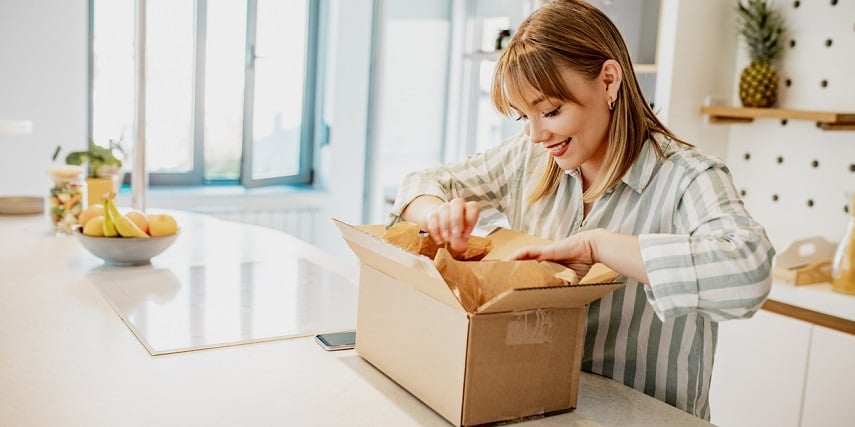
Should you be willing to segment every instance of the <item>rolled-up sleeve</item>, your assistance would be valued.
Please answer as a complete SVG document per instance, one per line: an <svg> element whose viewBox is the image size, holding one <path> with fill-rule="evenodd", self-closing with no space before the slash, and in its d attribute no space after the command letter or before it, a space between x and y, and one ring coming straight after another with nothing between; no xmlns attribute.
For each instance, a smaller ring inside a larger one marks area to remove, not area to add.
<svg viewBox="0 0 855 427"><path fill-rule="evenodd" d="M461 162L444 165L434 168L409 173L403 179L397 191L395 202L387 219L387 228L400 221L402 213L415 198L426 195L434 196L446 201L459 197L469 201L480 202L482 211L504 212L509 192L509 180L521 170L518 166L525 158L525 152L529 145L528 138L521 134L505 141L497 146L482 153L473 155Z"/></svg>
<svg viewBox="0 0 855 427"><path fill-rule="evenodd" d="M686 181L674 190L680 192L680 200L673 214L674 234L639 234L642 257L647 271L650 286L645 288L648 300L660 319L673 318L696 310L716 321L750 317L758 310L767 297L771 287L771 265L775 252L762 226L751 218L737 194L728 171L721 163L711 163L709 167L694 175L688 174Z"/></svg>

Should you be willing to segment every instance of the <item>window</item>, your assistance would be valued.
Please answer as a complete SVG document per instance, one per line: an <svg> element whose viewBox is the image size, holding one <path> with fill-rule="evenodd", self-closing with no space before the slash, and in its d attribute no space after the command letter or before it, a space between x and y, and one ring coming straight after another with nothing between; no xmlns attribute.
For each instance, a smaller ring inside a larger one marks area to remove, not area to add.
<svg viewBox="0 0 855 427"><path fill-rule="evenodd" d="M148 0L146 6L146 163L152 185L197 185L213 183L239 183L248 187L281 183L306 184L311 182L311 175L318 47L318 0ZM124 148L132 152L134 133L134 62L135 0L91 0L92 19L91 135L96 142L104 146L110 140L122 139Z"/></svg>

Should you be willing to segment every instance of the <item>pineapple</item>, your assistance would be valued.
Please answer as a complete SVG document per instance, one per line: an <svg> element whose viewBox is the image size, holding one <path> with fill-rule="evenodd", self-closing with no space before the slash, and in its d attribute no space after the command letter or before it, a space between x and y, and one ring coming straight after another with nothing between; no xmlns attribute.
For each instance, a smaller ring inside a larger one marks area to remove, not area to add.
<svg viewBox="0 0 855 427"><path fill-rule="evenodd" d="M783 19L780 14L771 7L770 0L747 0L746 4L739 0L737 11L738 16L737 21L739 33L747 46L751 63L741 72L739 87L739 95L743 106L767 108L773 106L777 100L778 88L778 74L772 63L780 56L782 35L784 31Z"/></svg>

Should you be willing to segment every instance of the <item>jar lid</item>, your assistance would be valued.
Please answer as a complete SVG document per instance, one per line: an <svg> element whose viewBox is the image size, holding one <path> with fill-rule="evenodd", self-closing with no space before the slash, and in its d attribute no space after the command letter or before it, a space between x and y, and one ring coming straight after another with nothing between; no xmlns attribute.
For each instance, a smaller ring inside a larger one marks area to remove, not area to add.
<svg viewBox="0 0 855 427"><path fill-rule="evenodd" d="M48 173L52 176L56 178L72 179L79 178L83 175L83 169L81 166L73 165L62 165L58 166L55 166L48 168Z"/></svg>

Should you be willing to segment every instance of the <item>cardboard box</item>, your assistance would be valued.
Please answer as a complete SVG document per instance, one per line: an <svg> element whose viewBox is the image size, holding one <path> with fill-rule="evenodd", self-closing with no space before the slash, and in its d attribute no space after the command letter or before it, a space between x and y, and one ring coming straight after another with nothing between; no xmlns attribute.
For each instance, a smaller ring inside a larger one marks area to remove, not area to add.
<svg viewBox="0 0 855 427"><path fill-rule="evenodd" d="M470 313L465 310L429 258L410 253L382 240L383 226L355 226L334 220L348 244L361 261L357 323L356 352L454 425L472 425L515 420L569 411L576 406L586 319L586 304L624 284L606 281L615 278L613 272L594 269L579 285L508 289ZM486 259L501 259L518 247L544 240L500 228L490 235L495 246Z"/></svg>

